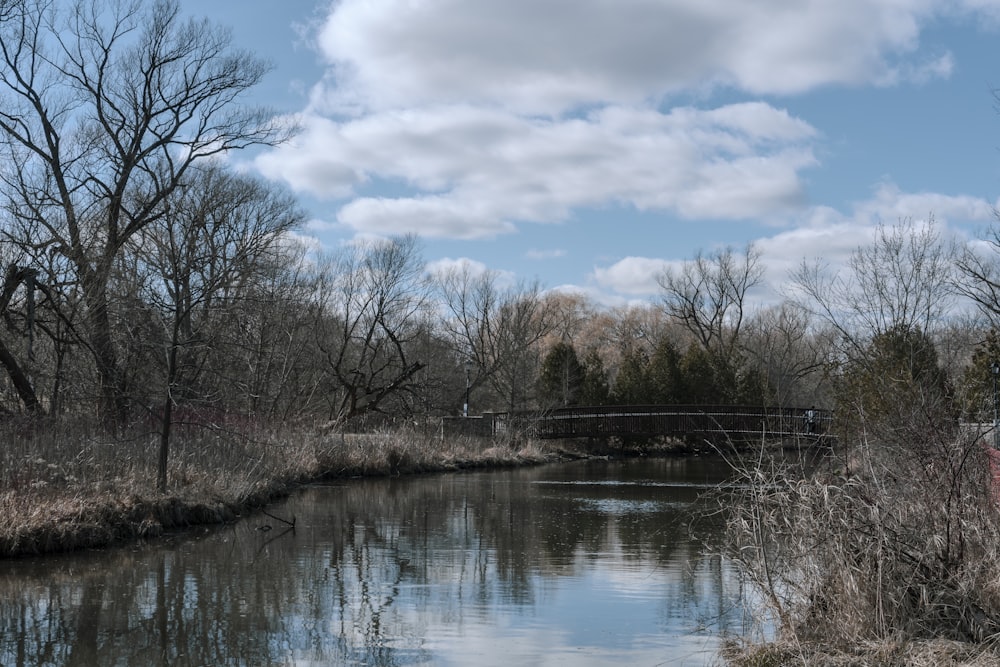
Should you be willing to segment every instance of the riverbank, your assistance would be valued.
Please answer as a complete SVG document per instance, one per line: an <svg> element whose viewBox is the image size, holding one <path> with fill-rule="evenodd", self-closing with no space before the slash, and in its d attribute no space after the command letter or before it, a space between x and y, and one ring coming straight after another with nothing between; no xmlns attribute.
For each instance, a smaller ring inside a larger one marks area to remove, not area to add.
<svg viewBox="0 0 1000 667"><path fill-rule="evenodd" d="M1000 554L1000 508L993 454L978 432L943 428L900 437L864 440L834 449L815 464L760 456L755 463L738 468L739 492L726 500L731 510L727 540L730 555L739 565L747 597L753 600L760 631L731 641L722 654L731 667L766 667L793 664L825 666L907 665L914 667L949 665L975 667L1000 664L1000 594L995 565Z"/></svg>
<svg viewBox="0 0 1000 667"><path fill-rule="evenodd" d="M566 442L525 441L506 443L466 436L443 439L437 430L409 428L389 432L359 435L301 429L238 431L224 427L180 429L172 446L167 491L155 491L157 442L155 434L143 433L112 440L97 431L86 434L78 426L64 425L4 434L0 463L0 559L108 546L123 541L156 537L167 531L195 525L229 522L260 509L305 484L325 479L454 471L463 469L532 465L596 454L623 453L621 448L589 453Z"/></svg>
<svg viewBox="0 0 1000 667"><path fill-rule="evenodd" d="M917 667L996 667L998 658L996 650L991 646L943 639L929 640L900 638L878 642L860 643L848 648L828 646L814 643L777 642L754 646L749 646L733 643L723 649L722 656L730 667L783 667L787 665L807 665L811 667L885 667L894 666Z"/></svg>

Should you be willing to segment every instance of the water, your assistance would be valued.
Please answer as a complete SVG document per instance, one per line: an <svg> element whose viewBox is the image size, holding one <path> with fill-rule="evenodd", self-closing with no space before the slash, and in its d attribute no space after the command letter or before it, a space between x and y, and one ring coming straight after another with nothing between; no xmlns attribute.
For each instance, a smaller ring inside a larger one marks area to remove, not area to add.
<svg viewBox="0 0 1000 667"><path fill-rule="evenodd" d="M310 487L268 510L276 518L295 519L294 531L275 518L259 514L236 525L207 529L131 547L45 558L0 562L0 666L53 665L505 665L714 665L720 633L740 631L733 571L717 556L721 519L699 517L700 496L725 478L726 466L714 459L646 459L621 462L593 461L514 470L344 482Z"/></svg>

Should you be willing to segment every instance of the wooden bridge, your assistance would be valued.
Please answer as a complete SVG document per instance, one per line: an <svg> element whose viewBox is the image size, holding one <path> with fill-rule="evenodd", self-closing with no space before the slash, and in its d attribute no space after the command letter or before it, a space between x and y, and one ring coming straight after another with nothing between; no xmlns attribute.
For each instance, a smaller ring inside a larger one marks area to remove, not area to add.
<svg viewBox="0 0 1000 667"><path fill-rule="evenodd" d="M802 435L821 435L828 431L832 416L829 411L816 409L812 428L808 423L806 407L770 407L727 405L642 405L638 406L601 406L561 408L538 412L488 413L479 416L446 418L446 431L486 436L501 436L515 432L546 439L596 437L722 435L735 439L764 438L771 439Z"/></svg>

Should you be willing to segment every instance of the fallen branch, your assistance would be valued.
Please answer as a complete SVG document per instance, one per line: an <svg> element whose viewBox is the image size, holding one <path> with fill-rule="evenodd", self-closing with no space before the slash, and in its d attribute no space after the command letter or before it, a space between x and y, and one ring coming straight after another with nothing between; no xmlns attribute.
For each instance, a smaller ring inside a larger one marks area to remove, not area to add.
<svg viewBox="0 0 1000 667"><path fill-rule="evenodd" d="M275 520L285 524L293 528L295 527L296 520L294 516L293 516L291 521L276 516L270 513L265 510L260 510L263 514Z"/></svg>

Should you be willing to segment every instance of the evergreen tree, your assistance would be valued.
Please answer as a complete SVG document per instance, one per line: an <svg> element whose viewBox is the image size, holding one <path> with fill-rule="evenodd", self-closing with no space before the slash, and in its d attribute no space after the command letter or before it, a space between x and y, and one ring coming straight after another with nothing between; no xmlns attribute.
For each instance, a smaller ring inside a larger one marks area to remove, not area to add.
<svg viewBox="0 0 1000 667"><path fill-rule="evenodd" d="M636 405L651 403L651 393L647 380L647 371L648 361L643 353L635 350L630 350L625 353L615 381L615 385L612 394L612 403L618 405Z"/></svg>
<svg viewBox="0 0 1000 667"><path fill-rule="evenodd" d="M995 381L1000 379L994 377L993 364L1000 364L1000 332L991 328L983 342L976 347L969 365L962 375L960 389L962 411L971 421L990 422L994 419Z"/></svg>
<svg viewBox="0 0 1000 667"><path fill-rule="evenodd" d="M684 380L685 393L682 399L682 403L695 404L709 404L718 402L718 392L716 377L716 369L710 354L700 345L692 343L681 360L680 365Z"/></svg>
<svg viewBox="0 0 1000 667"><path fill-rule="evenodd" d="M681 356L675 345L667 338L663 338L658 345L650 361L647 371L647 383L650 390L650 401L659 404L675 404L684 402L685 388L684 379L681 367Z"/></svg>
<svg viewBox="0 0 1000 667"><path fill-rule="evenodd" d="M775 403L774 396L768 385L766 375L761 369L744 364L743 369L738 375L736 385L736 394L734 403L745 405L753 405L760 406L771 405Z"/></svg>
<svg viewBox="0 0 1000 667"><path fill-rule="evenodd" d="M591 350L584 360L584 376L578 403L584 405L607 405L610 399L610 390L603 362L596 350Z"/></svg>
<svg viewBox="0 0 1000 667"><path fill-rule="evenodd" d="M574 347L570 344L562 341L555 344L543 360L539 381L540 396L544 404L562 407L579 404L579 398L582 391L585 375L585 368L580 362Z"/></svg>
<svg viewBox="0 0 1000 667"><path fill-rule="evenodd" d="M936 348L932 340L921 330L904 326L896 326L874 337L863 354L848 363L838 385L837 398L839 410L861 417L865 422L882 424L890 428L895 424L911 423L913 415L918 413L925 419L930 415L946 416L952 409L951 403L952 393L946 374L939 364Z"/></svg>

